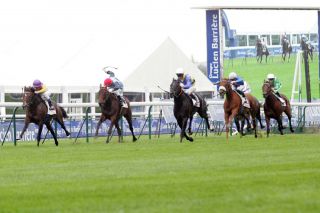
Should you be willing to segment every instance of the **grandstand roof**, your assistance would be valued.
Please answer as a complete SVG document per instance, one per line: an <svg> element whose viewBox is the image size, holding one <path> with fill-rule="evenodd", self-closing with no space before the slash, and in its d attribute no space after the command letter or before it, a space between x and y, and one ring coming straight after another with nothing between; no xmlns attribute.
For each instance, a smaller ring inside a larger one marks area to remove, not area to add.
<svg viewBox="0 0 320 213"><path fill-rule="evenodd" d="M166 90L169 90L170 85L175 74L176 69L180 67L184 68L185 72L190 74L191 76L195 78L197 91L214 91L214 86L208 79L189 59L176 45L169 37L144 61L144 62L125 79L124 83L125 87L124 90L127 92L163 92L158 86Z"/></svg>
<svg viewBox="0 0 320 213"><path fill-rule="evenodd" d="M195 3L192 7L192 8L199 9L254 9L277 10L316 10L320 9L320 1L308 0L301 1L299 0L284 1L278 0L261 1L243 0L214 0L216 1L208 0L199 0L195 2Z"/></svg>

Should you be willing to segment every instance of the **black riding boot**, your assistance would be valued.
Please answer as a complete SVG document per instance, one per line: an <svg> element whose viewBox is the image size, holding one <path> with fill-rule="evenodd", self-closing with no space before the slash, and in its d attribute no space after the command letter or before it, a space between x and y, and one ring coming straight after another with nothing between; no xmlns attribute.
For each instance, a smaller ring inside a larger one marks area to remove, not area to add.
<svg viewBox="0 0 320 213"><path fill-rule="evenodd" d="M118 99L121 107L123 107L123 98L122 100L121 96L117 96Z"/></svg>
<svg viewBox="0 0 320 213"><path fill-rule="evenodd" d="M48 100L49 110L54 110L54 108L51 101L52 100Z"/></svg>
<svg viewBox="0 0 320 213"><path fill-rule="evenodd" d="M194 94L189 95L192 96L190 97L196 101L196 104L200 102L198 97Z"/></svg>
<svg viewBox="0 0 320 213"><path fill-rule="evenodd" d="M244 92L240 90L236 89L238 90L236 90L238 94L239 94L244 98L246 98Z"/></svg>

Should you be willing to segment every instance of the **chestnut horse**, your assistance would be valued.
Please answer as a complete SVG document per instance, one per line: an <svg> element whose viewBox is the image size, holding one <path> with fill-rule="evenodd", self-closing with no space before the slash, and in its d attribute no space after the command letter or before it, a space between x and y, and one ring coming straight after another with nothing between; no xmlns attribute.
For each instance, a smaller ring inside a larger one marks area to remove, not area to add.
<svg viewBox="0 0 320 213"><path fill-rule="evenodd" d="M192 133L191 128L193 117L196 112L198 112L199 116L204 119L207 125L207 127L211 132L209 121L208 122L207 106L206 102L202 97L198 96L200 103L200 107L194 107L192 101L188 95L184 93L180 85L180 81L175 79L173 79L171 84L170 87L170 95L174 97L174 115L181 130L180 137L180 141L181 143L184 136L185 138L191 142L193 141L193 138L188 136L185 131L186 131L188 120L189 118L189 134L191 135Z"/></svg>
<svg viewBox="0 0 320 213"><path fill-rule="evenodd" d="M34 123L39 126L37 137L37 145L38 147L40 142L43 125L45 125L52 135L54 139L56 147L58 144L57 138L51 126L50 121L53 119L60 124L60 125L65 132L68 137L71 134L67 130L64 124L63 118L67 118L67 114L64 109L53 102L53 104L56 110L56 114L52 115L47 114L48 110L46 105L40 96L40 95L36 94L32 87L24 87L23 102L23 109L26 109L26 116L23 129L20 135L20 139L21 139L29 124Z"/></svg>
<svg viewBox="0 0 320 213"><path fill-rule="evenodd" d="M113 126L115 126L117 130L119 139L118 141L120 142L122 137L122 133L118 123L122 115L123 116L125 117L129 125L129 128L131 132L133 137L133 141L136 141L137 139L134 134L133 130L132 121L132 113L129 101L125 96L125 98L128 108L124 108L120 106L120 103L117 96L115 94L111 93L107 90L107 87L103 87L100 85L99 95L98 99L100 108L101 108L101 115L96 128L96 132L95 134L97 137L101 123L108 119L111 121L107 134L108 134L107 138L106 143L109 143L112 130Z"/></svg>
<svg viewBox="0 0 320 213"><path fill-rule="evenodd" d="M289 120L290 131L294 133L291 122L292 115L291 112L291 107L290 103L288 99L285 95L281 94L280 94L283 99L285 100L286 106L282 106L282 105L281 101L277 98L275 94L273 93L271 85L269 81L264 81L262 88L263 96L265 98L264 109L265 116L267 127L267 137L269 136L270 130L270 119L272 118L276 120L278 124L278 131L279 129L281 135L283 135L283 128L284 130L282 123L282 113L284 112L287 116Z"/></svg>
<svg viewBox="0 0 320 213"><path fill-rule="evenodd" d="M242 106L242 101L238 94L233 90L229 80L227 79L223 79L218 83L219 87L219 94L223 97L226 93L226 98L224 102L225 121L226 127L226 137L228 141L229 129L231 126L233 119L236 118L235 120L238 131L243 135L243 121L251 116L252 120L253 128L256 138L257 138L256 119L258 119L260 123L261 129L263 126L261 121L260 110L260 104L256 98L250 94L245 94L246 97L250 105L250 109ZM243 118L241 130L240 128L238 118Z"/></svg>

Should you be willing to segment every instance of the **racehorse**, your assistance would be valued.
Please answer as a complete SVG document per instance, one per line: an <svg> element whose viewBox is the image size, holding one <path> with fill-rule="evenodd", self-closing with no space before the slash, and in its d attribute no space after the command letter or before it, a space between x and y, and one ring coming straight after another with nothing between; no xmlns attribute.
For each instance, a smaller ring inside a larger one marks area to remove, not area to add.
<svg viewBox="0 0 320 213"><path fill-rule="evenodd" d="M197 111L201 118L205 119L205 121L209 130L211 131L210 126L208 119L207 109L207 105L205 101L202 97L198 96L200 103L200 107L194 107L192 101L189 96L185 93L184 93L180 85L180 81L175 79L173 79L171 84L170 87L170 95L174 97L174 115L181 130L180 137L180 141L181 143L184 136L185 138L191 142L193 141L193 138L188 136L186 133L187 123L189 118L189 126L188 130L190 135L192 134L191 128L193 117L193 116Z"/></svg>
<svg viewBox="0 0 320 213"><path fill-rule="evenodd" d="M267 127L267 137L269 137L270 129L270 119L272 118L276 120L278 124L278 131L279 129L281 135L283 135L283 128L284 130L282 123L282 113L284 112L287 116L289 120L290 131L294 133L291 122L292 115L291 112L291 107L290 103L288 99L285 95L281 94L280 93L281 96L285 101L286 106L282 106L281 102L276 96L273 92L272 89L270 82L265 80L262 87L263 97L265 98L264 109L265 116Z"/></svg>
<svg viewBox="0 0 320 213"><path fill-rule="evenodd" d="M306 51L308 58L309 56L312 62L313 60L313 56L314 46L310 43L312 42L308 41L307 42L302 39L301 42L301 49L304 51Z"/></svg>
<svg viewBox="0 0 320 213"><path fill-rule="evenodd" d="M134 134L133 130L132 121L132 113L129 101L125 96L125 100L128 106L128 108L124 108L120 106L120 103L117 96L107 90L107 87L103 87L100 85L99 95L98 99L99 105L101 109L101 115L97 125L96 130L95 137L96 135L97 137L100 126L105 120L109 119L111 122L107 134L108 134L107 138L106 143L109 143L112 130L113 126L115 126L117 130L118 134L119 141L120 143L122 136L121 138L122 133L118 123L122 115L125 117L129 125L129 128L131 132L133 137L133 141L136 141L137 139Z"/></svg>
<svg viewBox="0 0 320 213"><path fill-rule="evenodd" d="M287 53L288 55L288 63L290 59L290 55L292 52L292 47L288 39L283 38L281 39L282 51L282 58L284 62L286 59Z"/></svg>
<svg viewBox="0 0 320 213"><path fill-rule="evenodd" d="M23 129L20 135L20 139L21 139L29 124L34 123L39 126L37 137L37 145L38 147L40 142L43 125L45 125L52 135L54 139L56 147L58 144L57 138L54 132L50 123L52 119L59 123L62 128L65 132L68 137L71 134L67 130L64 124L63 118L67 118L67 114L66 111L55 103L53 103L54 107L56 110L56 114L52 115L47 115L48 109L45 103L39 95L35 93L35 90L31 87L24 87L23 102L23 109L26 109L26 116Z"/></svg>
<svg viewBox="0 0 320 213"><path fill-rule="evenodd" d="M252 120L253 128L255 135L256 139L257 137L256 120L257 118L260 122L261 128L263 128L261 120L260 111L260 104L255 97L254 97L250 94L245 94L246 97L250 105L250 109L246 108L242 106L242 101L238 94L233 90L229 80L227 79L223 79L218 83L219 85L219 94L222 96L226 95L226 98L224 102L224 111L226 130L226 137L228 141L229 129L230 127L234 118L237 117L236 121L236 125L239 132L243 135L243 122L240 130L240 128L238 120L242 118L244 123L244 119L246 119L251 116Z"/></svg>
<svg viewBox="0 0 320 213"><path fill-rule="evenodd" d="M257 54L256 58L257 56L257 62L261 63L262 62L262 58L264 54L266 57L266 62L267 64L267 59L269 55L269 52L267 46L264 44L262 44L261 40L258 39L256 43Z"/></svg>

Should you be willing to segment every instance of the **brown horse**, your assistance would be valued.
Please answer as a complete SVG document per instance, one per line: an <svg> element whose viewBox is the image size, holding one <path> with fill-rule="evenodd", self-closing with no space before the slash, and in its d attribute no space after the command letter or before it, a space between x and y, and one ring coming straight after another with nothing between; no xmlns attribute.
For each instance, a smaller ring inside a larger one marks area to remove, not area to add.
<svg viewBox="0 0 320 213"><path fill-rule="evenodd" d="M107 138L106 143L109 143L112 130L113 126L115 126L117 130L119 138L119 142L120 142L122 137L121 138L122 133L118 122L120 120L121 116L125 117L129 125L129 128L131 132L133 137L133 141L136 141L137 139L134 134L133 130L132 121L132 113L129 101L125 96L125 99L128 105L128 108L122 108L116 95L112 93L110 93L107 89L107 87L102 87L100 84L99 96L98 100L101 111L102 112L96 128L96 136L98 135L98 131L101 124L103 122L108 119L112 122L111 123L108 130L108 134Z"/></svg>
<svg viewBox="0 0 320 213"><path fill-rule="evenodd" d="M65 110L61 107L54 103L53 104L56 110L56 115L47 115L48 110L46 105L40 96L40 95L36 94L32 87L24 87L23 102L23 108L26 109L26 114L25 123L22 131L20 135L20 139L21 139L29 124L34 123L39 126L37 137L37 145L38 147L40 142L43 125L45 125L52 135L54 139L56 147L58 144L57 138L51 126L50 121L53 119L60 124L60 125L64 130L67 136L71 135L67 130L64 124L63 118L67 118L67 114Z"/></svg>
<svg viewBox="0 0 320 213"><path fill-rule="evenodd" d="M226 136L228 141L229 129L231 126L233 119L236 118L236 124L238 131L240 128L238 120L241 119L246 119L251 116L252 120L253 128L255 135L257 138L256 121L257 118L260 122L261 128L263 128L261 121L260 112L260 104L255 97L249 94L245 94L246 97L250 105L250 109L246 108L242 106L242 101L238 94L233 90L229 80L227 79L222 79L219 83L219 92L222 97L226 94L226 98L224 104L225 119L226 129ZM243 134L243 124L240 131L241 134Z"/></svg>
<svg viewBox="0 0 320 213"><path fill-rule="evenodd" d="M262 62L262 58L264 54L266 57L266 62L267 64L268 55L269 57L269 52L267 47L264 43L263 45L260 39L258 39L256 43L256 48L257 52L256 56L257 62L261 63Z"/></svg>
<svg viewBox="0 0 320 213"><path fill-rule="evenodd" d="M280 94L283 99L285 100L286 106L282 106L282 105L281 101L277 98L275 94L273 93L271 85L269 81L264 81L262 88L263 96L265 98L264 109L265 116L267 127L267 137L269 136L270 130L270 119L272 118L276 120L278 124L278 131L279 129L281 135L283 135L283 128L284 130L282 123L282 113L284 112L287 116L289 120L290 131L294 133L291 122L292 115L291 112L291 107L290 103L288 99L285 95L281 94Z"/></svg>
<svg viewBox="0 0 320 213"><path fill-rule="evenodd" d="M287 53L288 55L288 63L290 59L290 55L292 52L292 47L289 40L284 38L281 39L282 53L282 58L284 62L286 59Z"/></svg>

